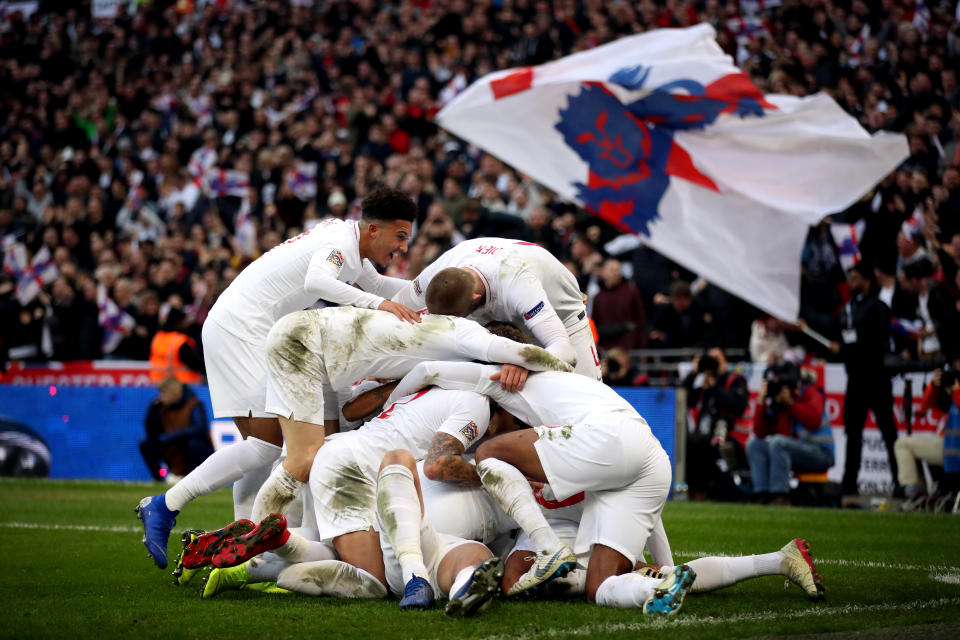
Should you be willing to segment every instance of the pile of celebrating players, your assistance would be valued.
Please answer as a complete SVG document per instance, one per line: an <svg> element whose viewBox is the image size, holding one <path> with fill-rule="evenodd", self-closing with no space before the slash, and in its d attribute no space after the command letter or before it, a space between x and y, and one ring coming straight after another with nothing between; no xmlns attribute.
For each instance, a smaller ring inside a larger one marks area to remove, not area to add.
<svg viewBox="0 0 960 640"><path fill-rule="evenodd" d="M366 196L360 221L329 220L275 247L244 270L216 302L202 330L214 416L233 418L244 439L221 449L163 494L144 498L137 508L148 552L160 569L168 566L167 547L177 514L192 500L233 483L235 521L216 531L187 530L173 576L182 585L204 572L203 599L237 588L353 598L398 598L401 609L432 609L437 598L445 598L447 616L473 616L498 596L581 597L600 605L640 609L651 617L677 614L687 593L713 590L758 576L783 575L816 601L824 591L806 542L798 537L776 552L740 557L705 557L675 566L661 516L672 483L671 461L641 414L600 380L599 360L577 281L555 257L536 244L484 237L456 245L410 282L379 273L406 248L418 209L403 192L382 188Z"/></svg>

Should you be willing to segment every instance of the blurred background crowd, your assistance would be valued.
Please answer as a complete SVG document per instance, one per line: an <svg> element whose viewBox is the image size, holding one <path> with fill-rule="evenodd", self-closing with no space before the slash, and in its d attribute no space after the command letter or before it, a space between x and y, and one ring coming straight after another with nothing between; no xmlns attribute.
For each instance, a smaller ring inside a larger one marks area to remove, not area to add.
<svg viewBox="0 0 960 640"><path fill-rule="evenodd" d="M88 3L4 3L0 36L0 235L4 240L4 273L0 278L0 355L11 360L148 359L152 336L171 319L199 341L200 327L218 295L250 260L326 217L358 218L360 200L378 184L401 188L417 202L420 214L408 255L388 268L391 275L413 278L440 253L465 238L502 235L546 245L581 281L606 359L608 381L642 384L631 349L736 348L758 363L842 356L653 252L433 124L432 116L477 77L498 69L541 63L633 33L709 21L723 47L765 92L805 95L827 91L870 132L885 129L907 134L912 156L856 205L811 229L803 256L802 317L808 326L838 342L850 291L845 273L855 263L890 310L890 339L876 348L909 360L960 359L960 87L960 30L956 2L901 0L637 0L484 0L321 1L155 0L129 3L115 20L94 20ZM14 5L37 5L31 15L8 11Z"/></svg>

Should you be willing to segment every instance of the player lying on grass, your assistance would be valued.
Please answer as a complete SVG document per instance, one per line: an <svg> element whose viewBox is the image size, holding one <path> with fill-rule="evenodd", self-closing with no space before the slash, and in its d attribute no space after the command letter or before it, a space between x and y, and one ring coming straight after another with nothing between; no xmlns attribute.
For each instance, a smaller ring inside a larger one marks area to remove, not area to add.
<svg viewBox="0 0 960 640"><path fill-rule="evenodd" d="M806 541L798 538L789 542L778 551L770 553L735 557L715 556L702 557L686 563L697 575L688 593L713 591L747 580L765 576L778 575L788 579L787 584L797 584L811 600L820 600L823 596L823 580L817 571ZM598 599L611 606L624 607L642 607L657 584L675 567L671 565L651 565L641 561L635 565L634 572L618 583L608 581L601 586ZM553 500L549 484L534 494L548 523L564 543L572 546L577 537L583 511L583 503L580 494L563 503ZM533 563L536 546L526 534L521 534L507 556L503 588L506 593L523 576ZM551 584L550 593L582 594L585 588L586 571L579 568ZM579 566L589 567L590 556L588 552L578 555Z"/></svg>
<svg viewBox="0 0 960 640"><path fill-rule="evenodd" d="M206 598L253 581L275 581L280 588L316 595L380 598L391 592L402 596L399 605L401 609L426 609L432 607L437 593L445 597L450 594L445 611L450 616L468 616L474 614L496 594L503 576L503 564L481 543L439 533L430 525L424 507L413 454L405 450L393 450L384 455L377 474L375 524L380 544L369 552L383 565L386 586L368 573L341 561L304 562L290 565L269 553L235 567L213 570L207 581L202 596Z"/></svg>
<svg viewBox="0 0 960 640"><path fill-rule="evenodd" d="M500 238L480 238L463 242L445 252L395 295L393 300L415 309L427 308L432 313L469 317L482 323L495 320L526 327L546 349L562 360L576 366L576 372L600 380L600 362L587 317L582 293L574 276L548 251L535 244ZM503 376L510 378L516 373L505 367Z"/></svg>
<svg viewBox="0 0 960 640"><path fill-rule="evenodd" d="M373 374L383 378L398 378L419 362L436 359L451 360L462 359L514 364L528 369L569 371L570 367L540 347L520 344L492 334L474 321L446 316L426 316L420 324L407 323L386 312L348 307L295 312L282 318L271 330L267 340L268 372L266 410L279 416L288 454L263 485L254 504L254 520L269 512L281 512L308 478L315 455L324 442L323 419L335 417L339 411L334 390L348 388L354 381Z"/></svg>
<svg viewBox="0 0 960 640"><path fill-rule="evenodd" d="M385 267L397 253L406 251L412 223L418 213L415 205L405 193L391 189L380 189L370 193L363 201L360 222L327 221L273 248L244 269L217 300L203 326L203 341L207 376L215 418L232 417L244 440L219 450L162 495L144 498L136 509L145 529L144 543L158 567L165 568L168 537L178 512L193 499L234 483L234 518L250 518L254 498L279 457L282 443L281 428L275 416L265 412L266 374L266 337L274 323L288 313L310 307L319 299L338 304L388 311L404 321L419 322L418 313L388 299L409 281L381 276L374 265Z"/></svg>
<svg viewBox="0 0 960 640"><path fill-rule="evenodd" d="M627 580L658 522L671 482L670 460L642 417L619 394L600 382L562 372L531 373L521 391L505 392L492 379L499 370L495 367L473 363L429 362L417 365L404 377L391 396L402 396L421 389L426 381L443 388L468 390L488 395L517 418L536 427L498 436L477 447L477 466L484 488L535 543L538 558L507 594L519 593L566 574L577 565L577 553L592 552L585 590L588 601L606 604L604 599L597 600L599 588L608 580L614 585ZM573 550L559 539L547 523L531 493L527 478L550 484L560 501L585 490L583 518ZM649 613L674 613L696 574L683 564L671 576L672 583L657 592L669 592L647 607Z"/></svg>

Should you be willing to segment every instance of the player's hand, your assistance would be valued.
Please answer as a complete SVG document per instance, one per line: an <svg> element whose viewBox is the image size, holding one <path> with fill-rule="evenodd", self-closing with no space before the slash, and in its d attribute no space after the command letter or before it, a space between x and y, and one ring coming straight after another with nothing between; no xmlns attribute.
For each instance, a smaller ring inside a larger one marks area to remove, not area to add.
<svg viewBox="0 0 960 640"><path fill-rule="evenodd" d="M420 323L421 319L418 313L402 304L387 300L384 300L378 307L378 309L390 312L400 319L412 323Z"/></svg>
<svg viewBox="0 0 960 640"><path fill-rule="evenodd" d="M490 380L499 380L501 384L502 389L509 392L515 392L522 389L528 374L528 370L518 366L510 364L504 364L499 372L491 376Z"/></svg>

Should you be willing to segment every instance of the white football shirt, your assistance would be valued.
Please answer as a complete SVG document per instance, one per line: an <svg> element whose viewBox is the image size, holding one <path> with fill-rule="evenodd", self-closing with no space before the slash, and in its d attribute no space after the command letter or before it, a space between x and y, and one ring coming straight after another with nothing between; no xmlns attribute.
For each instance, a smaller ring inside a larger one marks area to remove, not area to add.
<svg viewBox="0 0 960 640"><path fill-rule="evenodd" d="M484 282L487 292L486 302L469 317L483 323L493 320L509 321L517 325L524 325L536 335L535 327L555 315L569 331L587 323L582 295L575 277L548 251L535 244L502 238L479 238L462 242L441 255L407 286L401 288L394 300L414 309L426 309L425 292L433 276L443 269L453 267L467 267L478 273Z"/></svg>
<svg viewBox="0 0 960 640"><path fill-rule="evenodd" d="M393 295L404 281L382 277L370 261L361 259L359 251L359 223L330 219L276 246L244 269L216 301L208 316L230 333L242 339L256 343L263 343L270 329L278 319L289 313L311 307L319 298L334 303L376 309L385 299L379 294ZM362 289L348 286L355 283Z"/></svg>

